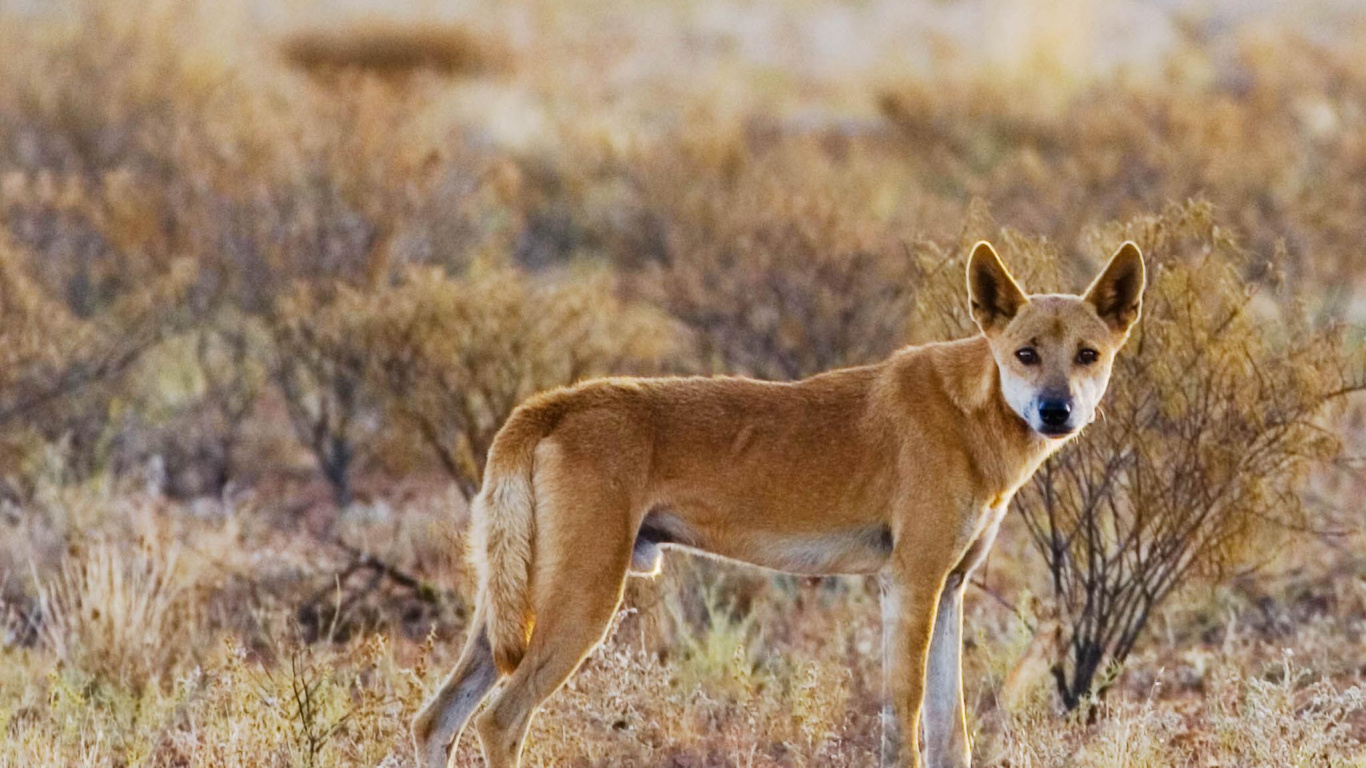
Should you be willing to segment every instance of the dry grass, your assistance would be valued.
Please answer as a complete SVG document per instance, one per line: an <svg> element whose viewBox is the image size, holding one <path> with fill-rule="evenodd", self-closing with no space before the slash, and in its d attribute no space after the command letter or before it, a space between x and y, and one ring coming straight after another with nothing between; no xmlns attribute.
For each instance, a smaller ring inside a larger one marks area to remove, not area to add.
<svg viewBox="0 0 1366 768"><path fill-rule="evenodd" d="M11 647L0 683L0 723L9 735L0 759L4 765L407 765L405 723L458 649L460 617L437 620L434 638L405 634L401 616L371 615L372 631L327 643L303 643L289 606L343 563L297 536L243 529L235 519L195 519L186 507L128 502L112 504L101 526L132 532L147 524L177 532L147 554L109 558L111 547L71 555L50 591L113 615L67 614L32 647ZM863 580L770 582L705 561L673 556L658 580L635 582L611 639L551 702L532 730L529 764L866 766L877 752L877 589ZM1030 640L1030 621L976 590L969 601L968 695L980 764L994 766L1351 765L1363 759L1360 623L1366 592L1351 578L1327 606L1314 580L1268 580L1198 595L1161 617L1159 630L1118 678L1116 692L1091 713L1061 714L1047 679L1033 680L1010 708L998 703ZM406 521L353 519L343 525L348 539L386 542L377 552L400 566L462 579L428 559L441 550L430 531L451 528L443 504L432 498L395 511ZM1019 576L993 561L987 583L996 590ZM457 765L478 765L472 738L466 740ZM1286 591L1257 597L1264 585Z"/></svg>
<svg viewBox="0 0 1366 768"><path fill-rule="evenodd" d="M961 30L964 4L744 4L485 2L429 9L439 22L397 16L339 19L294 3L272 15L238 4L73 0L59 9L0 9L0 387L0 766L408 766L406 721L458 651L469 608L461 523L489 436L516 400L541 387L605 372L742 373L782 379L877 358L904 342L950 337L968 329L959 276L962 243L989 235L1031 288L1073 290L1120 237L1139 237L1157 265L1149 348L1132 350L1130 378L1076 469L1104 451L1146 450L1152 480L1218 467L1275 414L1365 377L1366 64L1355 41L1366 13L1309 4L1295 18L1151 12L1120 45L1095 35L1130 5L1053 3L1050 24L993 19L992 46ZM1297 413L1306 447L1244 482L1222 570L1193 568L1152 611L1127 660L1098 672L1105 698L1065 714L1048 673L1071 613L1022 519L1012 518L968 604L967 692L979 766L1329 766L1366 764L1363 630L1366 626L1365 410L1358 396L1331 410ZM875 761L879 680L877 586L863 579L797 580L671 555L660 579L634 582L613 636L535 721L528 764L587 766L864 766ZM1156 28L1170 41L1129 68L1098 64ZM1142 511L1198 508L1120 489L1116 515ZM1122 410L1153 391L1154 425L1129 440ZM1196 412L1223 419L1236 430L1181 432ZM1207 338L1209 316L1237 307L1221 337ZM455 764L480 765L468 738Z"/></svg>

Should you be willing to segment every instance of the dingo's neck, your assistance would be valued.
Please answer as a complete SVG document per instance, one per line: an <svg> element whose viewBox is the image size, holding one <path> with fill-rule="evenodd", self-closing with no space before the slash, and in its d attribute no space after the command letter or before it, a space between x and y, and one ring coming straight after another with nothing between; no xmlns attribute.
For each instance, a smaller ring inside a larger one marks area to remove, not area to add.
<svg viewBox="0 0 1366 768"><path fill-rule="evenodd" d="M980 438L963 442L970 448L976 465L995 492L1010 494L1026 481L1046 458L1067 441L1046 438L1029 427L1008 405L1002 391L998 369L987 339L980 334L969 338L932 345L937 356L945 394L963 414L963 428L978 432Z"/></svg>

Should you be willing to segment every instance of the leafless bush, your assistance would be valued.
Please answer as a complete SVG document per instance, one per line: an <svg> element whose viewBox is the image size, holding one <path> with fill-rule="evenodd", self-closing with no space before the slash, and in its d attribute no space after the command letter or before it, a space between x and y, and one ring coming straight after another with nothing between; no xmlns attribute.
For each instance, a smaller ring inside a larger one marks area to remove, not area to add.
<svg viewBox="0 0 1366 768"><path fill-rule="evenodd" d="M311 451L322 473L332 487L335 502L343 508L353 499L352 470L366 425L362 420L374 402L366 386L367 350L357 342L356 329L363 319L347 311L334 299L321 298L306 286L300 286L293 294L281 300L268 322L274 342L273 373L283 395L291 426L300 442Z"/></svg>
<svg viewBox="0 0 1366 768"><path fill-rule="evenodd" d="M1196 578L1222 575L1263 559L1251 545L1271 546L1305 525L1300 486L1310 466L1335 454L1338 440L1321 422L1326 405L1365 382L1344 352L1338 329L1314 327L1294 303L1278 307L1242 278L1252 257L1210 219L1208 207L1174 207L1162 216L1136 220L1122 230L1150 255L1151 283L1144 301L1144 319L1116 364L1103 418L1047 464L1017 498L1034 545L1047 561L1062 634L1062 654L1052 669L1063 703L1072 710L1109 685L1096 676L1128 657L1154 609L1173 592ZM1025 258L1051 258L1035 243ZM1099 239L1119 241L1116 227Z"/></svg>
<svg viewBox="0 0 1366 768"><path fill-rule="evenodd" d="M222 499L233 483L241 491L242 444L251 426L251 417L263 390L270 382L268 353L272 341L260 320L226 308L152 349L132 372L131 396L140 398L128 419L131 434L123 444L116 470L129 475L141 468L147 476L149 490L181 498L208 496Z"/></svg>

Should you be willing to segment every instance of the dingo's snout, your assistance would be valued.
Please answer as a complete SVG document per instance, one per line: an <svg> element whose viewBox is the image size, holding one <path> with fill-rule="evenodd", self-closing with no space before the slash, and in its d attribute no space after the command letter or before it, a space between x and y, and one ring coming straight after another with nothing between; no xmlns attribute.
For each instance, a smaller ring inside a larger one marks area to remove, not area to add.
<svg viewBox="0 0 1366 768"><path fill-rule="evenodd" d="M1053 437L1070 434L1076 427L1072 423L1072 407L1071 398L1067 396L1052 396L1044 395L1036 400L1035 409L1037 416L1037 424L1033 425L1037 431L1045 435Z"/></svg>

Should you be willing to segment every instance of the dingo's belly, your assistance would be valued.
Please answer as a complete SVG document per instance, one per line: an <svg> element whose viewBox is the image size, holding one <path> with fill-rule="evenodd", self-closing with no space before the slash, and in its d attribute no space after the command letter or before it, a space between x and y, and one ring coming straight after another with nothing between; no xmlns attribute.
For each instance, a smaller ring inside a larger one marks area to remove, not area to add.
<svg viewBox="0 0 1366 768"><path fill-rule="evenodd" d="M656 509L647 515L637 535L634 559L639 562L656 561L658 546L678 546L782 572L807 575L867 574L880 570L891 555L893 540L889 527L885 525L846 526L823 531L777 531L746 527L733 520L723 526L697 524L672 511Z"/></svg>

